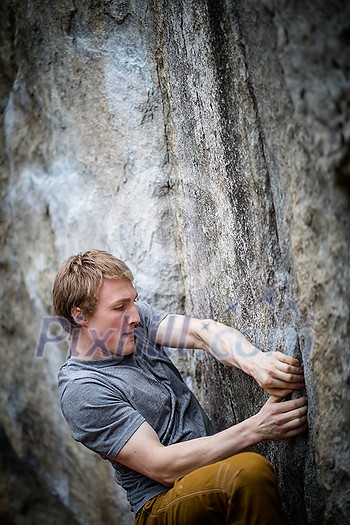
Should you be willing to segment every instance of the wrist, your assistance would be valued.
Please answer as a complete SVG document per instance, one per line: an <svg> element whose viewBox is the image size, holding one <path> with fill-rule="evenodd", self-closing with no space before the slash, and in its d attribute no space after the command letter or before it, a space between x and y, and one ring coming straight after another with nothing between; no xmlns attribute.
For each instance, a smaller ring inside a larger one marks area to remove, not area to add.
<svg viewBox="0 0 350 525"><path fill-rule="evenodd" d="M262 442L266 440L266 436L263 432L261 428L261 417L259 411L258 413L254 415L249 418L251 421L251 428L252 440L254 441L254 445Z"/></svg>
<svg viewBox="0 0 350 525"><path fill-rule="evenodd" d="M242 426L240 429L240 435L243 440L242 440L245 444L245 448L249 449L254 446L263 441L264 437L260 429L260 420L259 413L251 416L237 425Z"/></svg>
<svg viewBox="0 0 350 525"><path fill-rule="evenodd" d="M261 366L261 360L264 355L264 353L252 345L250 344L249 348L243 349L240 361L240 365L242 370L249 375L255 379Z"/></svg>

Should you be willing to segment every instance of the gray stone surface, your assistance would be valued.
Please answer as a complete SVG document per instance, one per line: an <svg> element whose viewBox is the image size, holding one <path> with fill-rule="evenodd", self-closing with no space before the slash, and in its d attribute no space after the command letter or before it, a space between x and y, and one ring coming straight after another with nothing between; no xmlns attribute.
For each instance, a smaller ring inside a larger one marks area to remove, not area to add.
<svg viewBox="0 0 350 525"><path fill-rule="evenodd" d="M2 336L1 355L1 419L6 447L0 449L6 460L10 453L29 475L23 476L18 470L12 474L11 488L15 484L24 490L4 492L0 521L19 524L48 524L45 508L50 505L52 525L66 522L65 513L72 517L70 523L91 524L129 524L132 519L123 495L116 489L110 467L74 442L69 435L58 405L56 386L57 371L64 358L65 350L52 343L44 348L43 357L35 357L35 350L43 317L51 314L51 288L58 265L67 256L92 247L106 248L127 261L137 276L136 285L142 298L155 301L162 307L178 308L183 302L183 287L178 275L178 264L167 201L168 167L162 108L154 70L141 34L142 22L137 15L129 16L127 3L53 2L35 1L2 2L2 63L6 74L1 79L2 222L1 287L3 302L1 317ZM5 470L1 475L1 487L7 483ZM50 498L39 490L44 487Z"/></svg>
<svg viewBox="0 0 350 525"><path fill-rule="evenodd" d="M59 262L70 254L93 246L111 250L131 264L141 296L163 307L214 318L236 326L265 350L281 348L304 362L309 406L309 434L285 443L265 444L256 449L267 455L278 469L284 505L294 525L350 524L349 262L350 100L349 6L343 1L217 1L197 2L193 0L87 1L6 0L2 3L1 30L0 132L2 213L1 289L3 300L1 315L1 424L0 521L11 524L48 523L125 524L133 522L123 495L115 487L109 466L71 440L58 407L55 380L66 344L47 344L41 357L34 356L43 317L49 315L52 281ZM180 363L188 380L199 394L219 430L256 412L266 397L255 384L238 371L226 368L198 353Z"/></svg>
<svg viewBox="0 0 350 525"><path fill-rule="evenodd" d="M159 2L159 37L162 41L163 95L167 101L172 129L175 187L174 198L185 271L187 310L237 325L266 350L279 347L300 357L305 365L310 427L308 438L301 437L286 444L270 445L257 448L269 456L278 469L285 506L294 523L349 523L349 235L349 7L342 2L209 2L200 11L195 2L165 2ZM239 372L206 361L198 367L203 380L202 396L219 429L250 415L263 401L261 392Z"/></svg>

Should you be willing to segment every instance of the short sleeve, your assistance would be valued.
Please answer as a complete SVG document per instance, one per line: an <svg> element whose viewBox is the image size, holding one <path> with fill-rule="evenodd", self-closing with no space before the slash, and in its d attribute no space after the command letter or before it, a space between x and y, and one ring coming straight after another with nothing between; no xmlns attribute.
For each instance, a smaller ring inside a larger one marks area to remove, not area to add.
<svg viewBox="0 0 350 525"><path fill-rule="evenodd" d="M157 331L161 322L169 313L161 310L157 310L147 303L139 301L135 303L140 315L142 327L146 330L150 341L154 341L156 336Z"/></svg>
<svg viewBox="0 0 350 525"><path fill-rule="evenodd" d="M113 389L92 380L80 378L68 384L61 402L62 412L70 428L72 436L75 440L80 442L90 449L96 452L105 459L113 460L131 437L145 420L128 402Z"/></svg>

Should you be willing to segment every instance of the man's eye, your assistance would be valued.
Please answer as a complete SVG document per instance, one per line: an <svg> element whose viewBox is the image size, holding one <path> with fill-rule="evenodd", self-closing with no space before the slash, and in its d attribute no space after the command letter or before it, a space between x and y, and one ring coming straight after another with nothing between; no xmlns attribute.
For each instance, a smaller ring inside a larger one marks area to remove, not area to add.
<svg viewBox="0 0 350 525"><path fill-rule="evenodd" d="M114 311L115 310L119 311L124 309L124 305L122 305L114 307Z"/></svg>

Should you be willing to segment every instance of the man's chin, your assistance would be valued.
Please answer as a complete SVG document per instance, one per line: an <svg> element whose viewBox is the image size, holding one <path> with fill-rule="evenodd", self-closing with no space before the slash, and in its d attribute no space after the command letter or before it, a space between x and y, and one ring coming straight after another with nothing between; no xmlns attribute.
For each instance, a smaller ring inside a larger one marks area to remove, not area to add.
<svg viewBox="0 0 350 525"><path fill-rule="evenodd" d="M131 345L126 345L123 351L120 355L126 356L129 355L133 354L135 351L135 345L134 343Z"/></svg>
<svg viewBox="0 0 350 525"><path fill-rule="evenodd" d="M121 343L123 344L119 344L118 347L116 355L122 356L126 356L131 354L135 352L135 347L136 349L134 338L133 336L129 336L126 340Z"/></svg>

